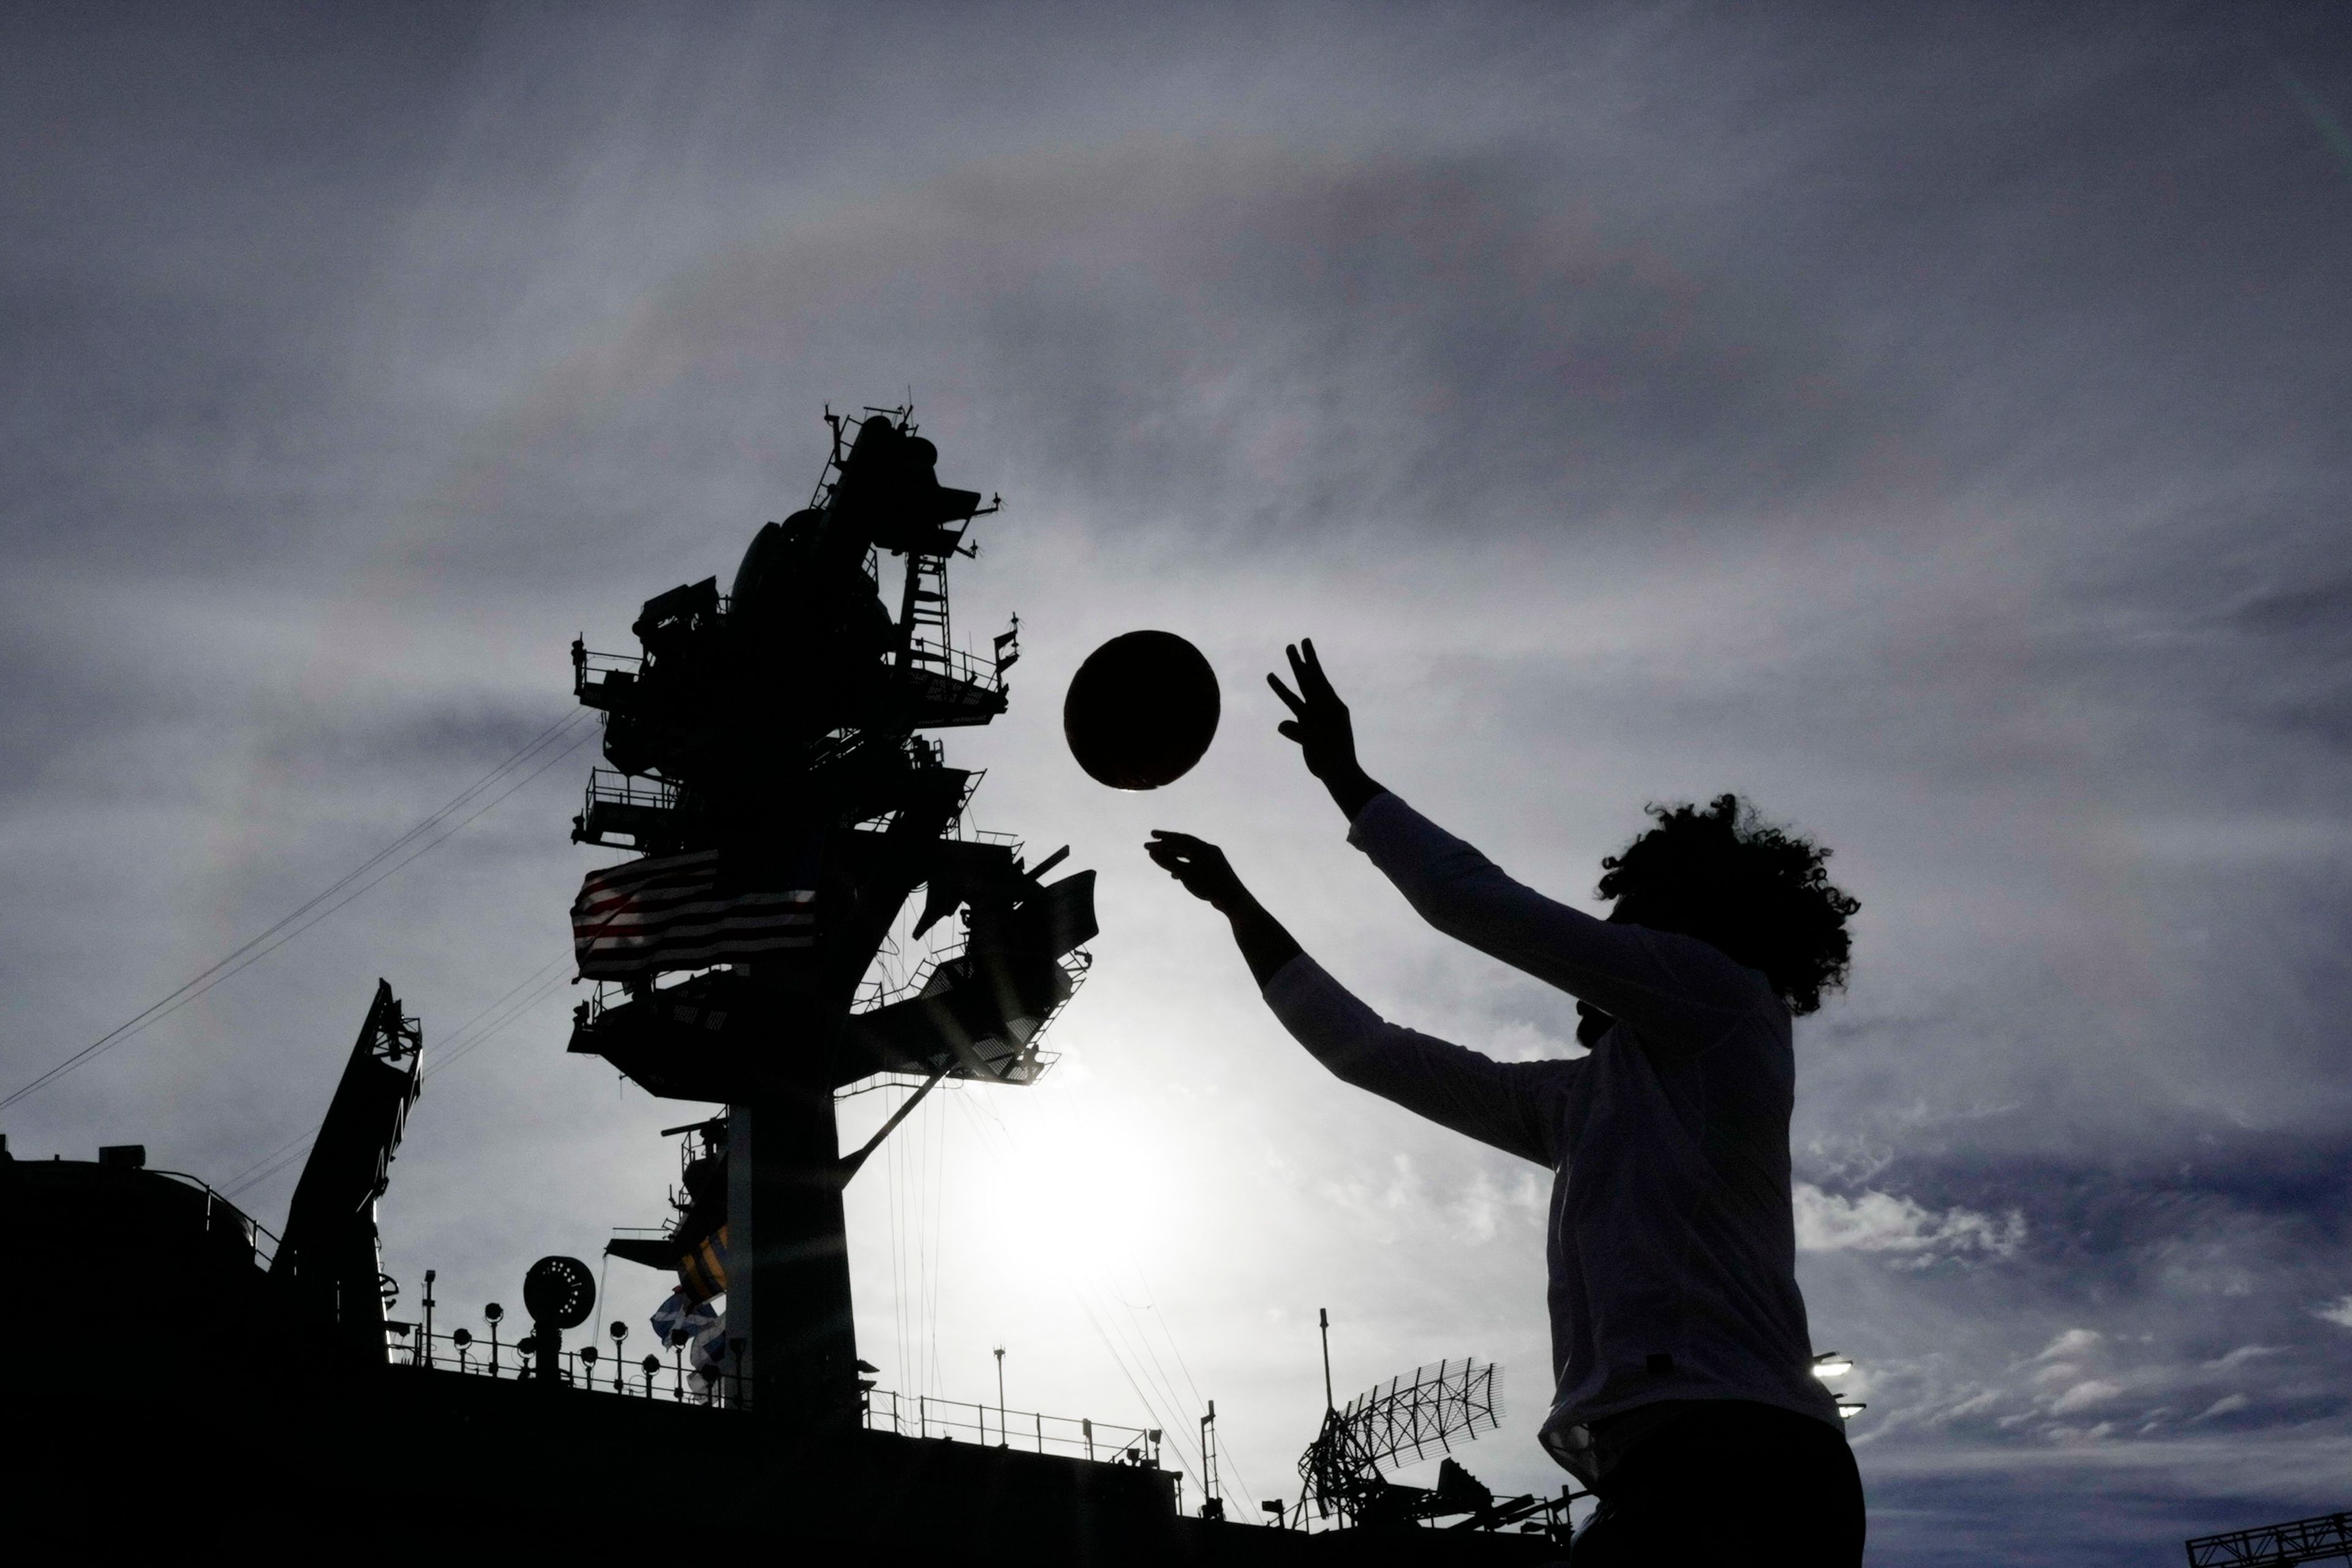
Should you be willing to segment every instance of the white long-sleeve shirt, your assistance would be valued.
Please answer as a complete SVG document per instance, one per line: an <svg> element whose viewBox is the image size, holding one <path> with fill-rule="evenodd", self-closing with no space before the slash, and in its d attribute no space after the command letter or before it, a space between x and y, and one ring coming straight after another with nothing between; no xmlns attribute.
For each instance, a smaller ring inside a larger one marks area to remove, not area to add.
<svg viewBox="0 0 2352 1568"><path fill-rule="evenodd" d="M1601 921L1536 893L1386 793L1360 810L1349 835L1431 925L1602 1009L1616 1020L1587 1057L1509 1064L1385 1021L1302 953L1268 980L1264 996L1286 1028L1338 1076L1448 1127L1554 1171L1546 1249L1556 1395L1540 1435L1566 1468L1591 1479L1587 1424L1662 1400L1744 1399L1815 1416L1842 1430L1833 1395L1813 1376L1805 1305L1795 1281L1789 1139L1794 1079L1790 1014L1763 977L1696 938Z"/></svg>

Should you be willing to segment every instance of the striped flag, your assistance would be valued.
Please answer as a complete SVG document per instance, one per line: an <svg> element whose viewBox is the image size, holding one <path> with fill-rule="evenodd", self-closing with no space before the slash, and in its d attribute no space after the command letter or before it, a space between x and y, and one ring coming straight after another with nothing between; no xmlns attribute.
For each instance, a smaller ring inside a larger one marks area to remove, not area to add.
<svg viewBox="0 0 2352 1568"><path fill-rule="evenodd" d="M702 968L811 946L814 939L814 889L720 894L716 884L717 849L677 856L643 858L587 874L572 910L575 956L583 978L624 980L647 977L660 972Z"/></svg>
<svg viewBox="0 0 2352 1568"><path fill-rule="evenodd" d="M696 1300L683 1286L673 1291L655 1311L650 1321L658 1344L667 1347L684 1341L690 1342L719 1319L717 1311L704 1300Z"/></svg>

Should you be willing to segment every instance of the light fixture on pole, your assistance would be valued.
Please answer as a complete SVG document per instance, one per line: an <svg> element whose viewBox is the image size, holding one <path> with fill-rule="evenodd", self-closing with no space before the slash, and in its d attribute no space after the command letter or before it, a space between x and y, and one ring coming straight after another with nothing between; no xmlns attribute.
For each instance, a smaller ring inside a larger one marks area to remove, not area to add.
<svg viewBox="0 0 2352 1568"><path fill-rule="evenodd" d="M1825 1383L1853 1371L1854 1364L1852 1359L1835 1352L1828 1352L1813 1356L1811 1368L1812 1375ZM1848 1399L1841 1395L1836 1398L1835 1407L1842 1421L1849 1420L1867 1407L1864 1402Z"/></svg>

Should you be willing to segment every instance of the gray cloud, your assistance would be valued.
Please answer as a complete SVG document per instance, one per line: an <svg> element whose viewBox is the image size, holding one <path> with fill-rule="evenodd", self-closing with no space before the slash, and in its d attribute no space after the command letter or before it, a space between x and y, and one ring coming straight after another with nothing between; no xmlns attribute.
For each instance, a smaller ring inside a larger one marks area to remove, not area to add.
<svg viewBox="0 0 2352 1568"><path fill-rule="evenodd" d="M2289 10L1852 11L1303 6L1137 17L1026 10L583 12L559 29L519 11L20 16L0 57L14 160L0 266L14 347L0 381L6 909L0 1068L23 1079L249 936L564 714L567 641L614 642L646 594L716 572L816 478L818 406L915 397L950 479L1007 495L958 583L959 628L1030 626L1013 714L951 749L992 769L978 809L1104 868L1101 963L1062 1029L1068 1060L1033 1097L961 1098L909 1131L924 1159L858 1193L860 1296L895 1375L954 1384L998 1331L1078 1345L1031 1395L1104 1415L1124 1384L1071 1292L1120 1323L1150 1300L1232 1417L1239 1450L1272 1490L1315 1403L1310 1307L1333 1306L1356 1382L1468 1348L1512 1360L1524 1414L1543 1358L1531 1173L1328 1084L1271 1029L1219 936L1142 869L1133 843L1163 820L1223 838L1321 955L1397 1016L1507 1056L1566 1048L1566 1000L1433 941L1340 847L1252 690L1284 637L1314 631L1345 673L1377 772L1540 885L1579 898L1648 801L1737 789L1829 841L1864 908L1854 991L1802 1029L1800 1147L1816 1336L1858 1355L1872 1410L1856 1424L1888 1561L2097 1561L2309 1503L2346 1442L2341 1040L2347 793L2341 313L2352 181L2272 61L2348 107L2340 26ZM19 1150L142 1136L187 1169L240 1171L315 1118L369 984L388 973L440 1040L562 951L582 752L313 934L9 1115ZM434 1080L387 1207L396 1268L440 1268L454 1300L509 1293L519 1261L658 1216L672 1112L562 1057L555 996ZM1199 774L1162 798L1105 798L1062 762L1053 699L1087 646L1139 623L1183 629L1225 675L1229 729ZM1090 1137L1119 1127L1165 1228L1102 1292L947 1195ZM928 1191L955 1313L909 1331L905 1245ZM1496 1485L1548 1485L1527 1417L1477 1456Z"/></svg>

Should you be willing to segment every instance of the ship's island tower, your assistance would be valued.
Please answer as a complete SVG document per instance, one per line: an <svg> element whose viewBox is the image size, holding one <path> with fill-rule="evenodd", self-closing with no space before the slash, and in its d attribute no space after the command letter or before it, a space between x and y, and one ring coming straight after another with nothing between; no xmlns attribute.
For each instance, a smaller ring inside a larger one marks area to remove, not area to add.
<svg viewBox="0 0 2352 1568"><path fill-rule="evenodd" d="M727 594L710 578L653 597L632 628L644 652L625 658L572 647L577 697L604 715L604 754L572 837L638 856L590 875L573 913L580 971L599 991L578 1010L570 1050L600 1056L654 1094L728 1108L691 1130L684 1213L667 1237L614 1243L613 1252L705 1281L714 1256L724 1274L727 1388L764 1419L818 1427L855 1419L858 1388L842 1193L866 1150L842 1157L833 1108L838 1089L880 1073L1027 1084L1041 1069L1037 1036L1082 977L1095 925L1092 871L1043 880L1062 853L1025 868L1017 844L963 834L962 817L979 775L950 766L926 731L987 723L1005 710L1014 631L982 660L950 646L945 572L974 518L996 510L936 479L936 449L900 410L869 410L862 420L831 416L833 451L811 507L758 531ZM914 934L955 918L963 932L896 998L860 986L915 889L927 891ZM896 616L883 599L885 557L903 563Z"/></svg>

